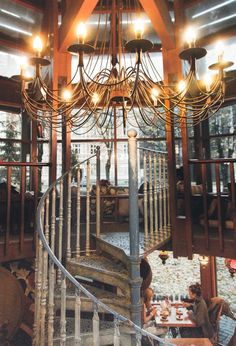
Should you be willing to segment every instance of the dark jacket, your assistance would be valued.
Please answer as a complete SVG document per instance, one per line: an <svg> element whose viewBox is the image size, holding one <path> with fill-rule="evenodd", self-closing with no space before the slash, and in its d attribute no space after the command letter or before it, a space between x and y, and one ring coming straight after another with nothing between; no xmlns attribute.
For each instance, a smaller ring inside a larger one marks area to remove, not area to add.
<svg viewBox="0 0 236 346"><path fill-rule="evenodd" d="M193 313L191 319L196 323L197 327L201 327L204 337L208 338L212 338L213 334L213 328L210 322L208 314L208 309L205 300L201 297L200 297L196 299L193 305Z"/></svg>

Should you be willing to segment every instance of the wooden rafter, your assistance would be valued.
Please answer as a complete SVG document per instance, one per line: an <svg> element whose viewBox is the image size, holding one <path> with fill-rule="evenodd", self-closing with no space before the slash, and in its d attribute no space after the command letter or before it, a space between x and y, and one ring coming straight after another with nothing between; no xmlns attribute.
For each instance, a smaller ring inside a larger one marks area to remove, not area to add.
<svg viewBox="0 0 236 346"><path fill-rule="evenodd" d="M25 0L14 0L14 2L19 4L20 5L24 6L24 7L34 11L37 12L43 12L43 8L42 4L37 3L37 1L31 2L29 2Z"/></svg>
<svg viewBox="0 0 236 346"><path fill-rule="evenodd" d="M99 0L71 0L62 19L62 22L59 33L59 51L61 52L66 51L67 47L75 40L75 33L76 25L81 21L86 21L87 19L94 9L98 1Z"/></svg>
<svg viewBox="0 0 236 346"><path fill-rule="evenodd" d="M175 37L174 26L171 20L170 13L169 15L168 5L166 1L167 0L140 0L140 2L143 8L150 19L152 23L152 25L154 29L157 33L161 40L162 44L162 46L166 48L167 49L171 49L175 48Z"/></svg>

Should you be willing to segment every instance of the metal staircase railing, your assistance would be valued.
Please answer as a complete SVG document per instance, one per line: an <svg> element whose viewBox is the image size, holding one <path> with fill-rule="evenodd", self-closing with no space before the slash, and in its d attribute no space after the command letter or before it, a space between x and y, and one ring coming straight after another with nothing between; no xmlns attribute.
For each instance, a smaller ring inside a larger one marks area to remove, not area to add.
<svg viewBox="0 0 236 346"><path fill-rule="evenodd" d="M72 259L79 259L81 255L89 256L94 250L91 240L91 233L95 231L98 237L100 233L100 188L98 182L100 178L100 172L99 149L97 154L78 164L55 181L48 189L39 202L36 219L38 233L35 272L36 290L35 297L35 315L33 345L39 346L48 345L106 345L110 344L119 345L141 345L142 336L148 338L151 346L155 341L167 345L174 345L165 340L153 335L123 316L119 314L89 292L66 268L66 263ZM90 215L91 163L96 160L97 173L96 196L96 219L92 220ZM81 169L86 166L86 191L83 197L81 191ZM74 301L73 312L67 308L67 295L69 291L73 293ZM84 297L94 306L91 312L86 311L83 306ZM81 227L82 208L85 212L85 225ZM152 244L156 238L149 231L145 240L147 241L150 233ZM166 186L159 185L159 191L167 191ZM169 224L165 221L161 229ZM163 196L162 203L166 204L166 200ZM153 196L157 188L154 184ZM144 193L144 198L147 193L147 185ZM75 202L73 198L72 193L75 193ZM167 216L163 216L164 220L168 220ZM91 220L96 226L92 227ZM147 177L143 181L147 184ZM154 211L154 223L156 222ZM151 177L148 182L151 184ZM149 190L150 199L151 194Z"/></svg>

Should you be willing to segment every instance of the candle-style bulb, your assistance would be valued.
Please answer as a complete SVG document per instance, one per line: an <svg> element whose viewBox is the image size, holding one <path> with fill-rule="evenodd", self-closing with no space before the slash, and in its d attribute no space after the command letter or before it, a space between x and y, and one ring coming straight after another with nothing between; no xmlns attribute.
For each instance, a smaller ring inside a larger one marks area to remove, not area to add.
<svg viewBox="0 0 236 346"><path fill-rule="evenodd" d="M207 92L209 92L211 87L211 85L213 81L213 76L210 74L208 73L204 75L203 79L206 89Z"/></svg>
<svg viewBox="0 0 236 346"><path fill-rule="evenodd" d="M95 92L92 96L92 103L95 105L99 102L100 98L98 94Z"/></svg>
<svg viewBox="0 0 236 346"><path fill-rule="evenodd" d="M181 80L178 84L178 91L182 93L183 92L185 91L186 87L186 82L183 80Z"/></svg>
<svg viewBox="0 0 236 346"><path fill-rule="evenodd" d="M37 35L34 39L33 44L33 48L37 56L40 56L43 48L43 44L41 38L38 36Z"/></svg>
<svg viewBox="0 0 236 346"><path fill-rule="evenodd" d="M185 31L184 38L187 43L189 47L190 48L195 47L195 45L197 34L196 28L190 27Z"/></svg>
<svg viewBox="0 0 236 346"><path fill-rule="evenodd" d="M87 36L87 30L86 25L82 22L78 24L76 32L77 38L79 43L80 43L84 44L86 36Z"/></svg>
<svg viewBox="0 0 236 346"><path fill-rule="evenodd" d="M216 44L216 49L215 47L217 54L218 58L218 62L222 62L224 57L224 45L222 41L218 41Z"/></svg>
<svg viewBox="0 0 236 346"><path fill-rule="evenodd" d="M155 107L156 105L157 107L157 102L159 94L159 90L156 88L152 88L151 93L151 97L153 101Z"/></svg>
<svg viewBox="0 0 236 346"><path fill-rule="evenodd" d="M65 88L62 94L63 99L66 101L70 101L70 100L72 96L72 94L70 90L66 89Z"/></svg>
<svg viewBox="0 0 236 346"><path fill-rule="evenodd" d="M134 30L136 38L137 39L142 39L142 38L144 31L144 22L141 18L137 18L139 19L135 20L134 25Z"/></svg>

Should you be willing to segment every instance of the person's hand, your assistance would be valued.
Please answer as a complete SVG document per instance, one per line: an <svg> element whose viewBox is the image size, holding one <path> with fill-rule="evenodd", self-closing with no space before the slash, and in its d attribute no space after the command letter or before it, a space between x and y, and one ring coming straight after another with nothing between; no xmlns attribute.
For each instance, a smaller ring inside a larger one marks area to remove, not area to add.
<svg viewBox="0 0 236 346"><path fill-rule="evenodd" d="M187 315L189 319L190 318L191 319L193 315L193 311L187 311Z"/></svg>
<svg viewBox="0 0 236 346"><path fill-rule="evenodd" d="M157 308L153 308L151 312L151 315L154 317L156 317L157 313Z"/></svg>
<svg viewBox="0 0 236 346"><path fill-rule="evenodd" d="M186 308L190 306L191 304L187 302L183 302L182 306L183 304L183 308L184 306Z"/></svg>

